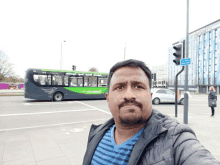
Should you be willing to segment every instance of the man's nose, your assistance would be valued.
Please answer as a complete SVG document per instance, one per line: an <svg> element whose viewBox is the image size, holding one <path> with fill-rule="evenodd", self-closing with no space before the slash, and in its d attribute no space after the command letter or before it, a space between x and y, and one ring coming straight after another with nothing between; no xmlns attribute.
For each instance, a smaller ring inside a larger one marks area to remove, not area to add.
<svg viewBox="0 0 220 165"><path fill-rule="evenodd" d="M133 92L131 87L127 87L127 88L124 95L124 99L131 100L132 99L136 99L136 97L134 93L134 90Z"/></svg>

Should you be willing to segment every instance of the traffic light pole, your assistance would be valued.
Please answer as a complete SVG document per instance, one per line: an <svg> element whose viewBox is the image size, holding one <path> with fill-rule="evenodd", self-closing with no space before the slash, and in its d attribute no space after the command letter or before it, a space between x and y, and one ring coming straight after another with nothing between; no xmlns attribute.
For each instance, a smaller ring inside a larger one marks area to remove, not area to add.
<svg viewBox="0 0 220 165"><path fill-rule="evenodd" d="M184 117L183 121L184 119L184 124L188 124L188 92L187 94L188 88L188 65L186 65L185 76L185 86L184 101ZM187 0L187 17L186 32L186 45L185 43L186 49L185 58L188 58L188 42L189 44L188 39L189 35L188 31L189 27L189 0Z"/></svg>
<svg viewBox="0 0 220 165"><path fill-rule="evenodd" d="M183 65L181 71L177 73L175 81L175 117L177 117L177 112L178 114L177 109L177 94L178 80L178 75L184 70L184 66Z"/></svg>

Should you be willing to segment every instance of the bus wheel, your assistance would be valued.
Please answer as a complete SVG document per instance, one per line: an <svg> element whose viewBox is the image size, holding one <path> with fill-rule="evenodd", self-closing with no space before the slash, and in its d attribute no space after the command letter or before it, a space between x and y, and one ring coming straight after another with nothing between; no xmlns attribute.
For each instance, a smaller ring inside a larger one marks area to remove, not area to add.
<svg viewBox="0 0 220 165"><path fill-rule="evenodd" d="M53 100L56 101L62 101L63 99L63 94L60 92L58 92L54 94Z"/></svg>

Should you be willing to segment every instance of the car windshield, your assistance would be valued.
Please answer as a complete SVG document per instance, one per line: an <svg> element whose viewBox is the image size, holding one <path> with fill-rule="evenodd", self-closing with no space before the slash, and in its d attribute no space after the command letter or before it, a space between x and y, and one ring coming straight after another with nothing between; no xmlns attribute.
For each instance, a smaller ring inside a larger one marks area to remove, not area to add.
<svg viewBox="0 0 220 165"><path fill-rule="evenodd" d="M171 94L174 95L174 92L170 90L166 89L168 90L166 90L167 94Z"/></svg>
<svg viewBox="0 0 220 165"><path fill-rule="evenodd" d="M151 92L153 92L157 90L158 89L151 89Z"/></svg>

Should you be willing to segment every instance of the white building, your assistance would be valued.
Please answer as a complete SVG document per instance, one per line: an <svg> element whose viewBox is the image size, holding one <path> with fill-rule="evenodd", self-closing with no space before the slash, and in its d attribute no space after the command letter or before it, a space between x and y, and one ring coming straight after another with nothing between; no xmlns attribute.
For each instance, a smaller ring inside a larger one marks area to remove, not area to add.
<svg viewBox="0 0 220 165"><path fill-rule="evenodd" d="M152 74L152 87L167 87L168 76L167 72L168 74L167 69L167 65L162 65L160 66L154 66L150 67Z"/></svg>
<svg viewBox="0 0 220 165"><path fill-rule="evenodd" d="M189 34L189 50L188 58L191 58L191 63L188 67L188 87L189 91L193 92L204 93L208 93L209 86L214 86L217 92L220 93L220 20L216 21L198 29L190 33ZM173 62L174 57L173 54L173 46L177 43L181 42L186 39L184 38L174 44L169 48L168 63L168 89L174 89L175 85L175 77L178 72L182 69L182 66L176 66ZM178 90L184 90L185 84L185 69L178 77Z"/></svg>

